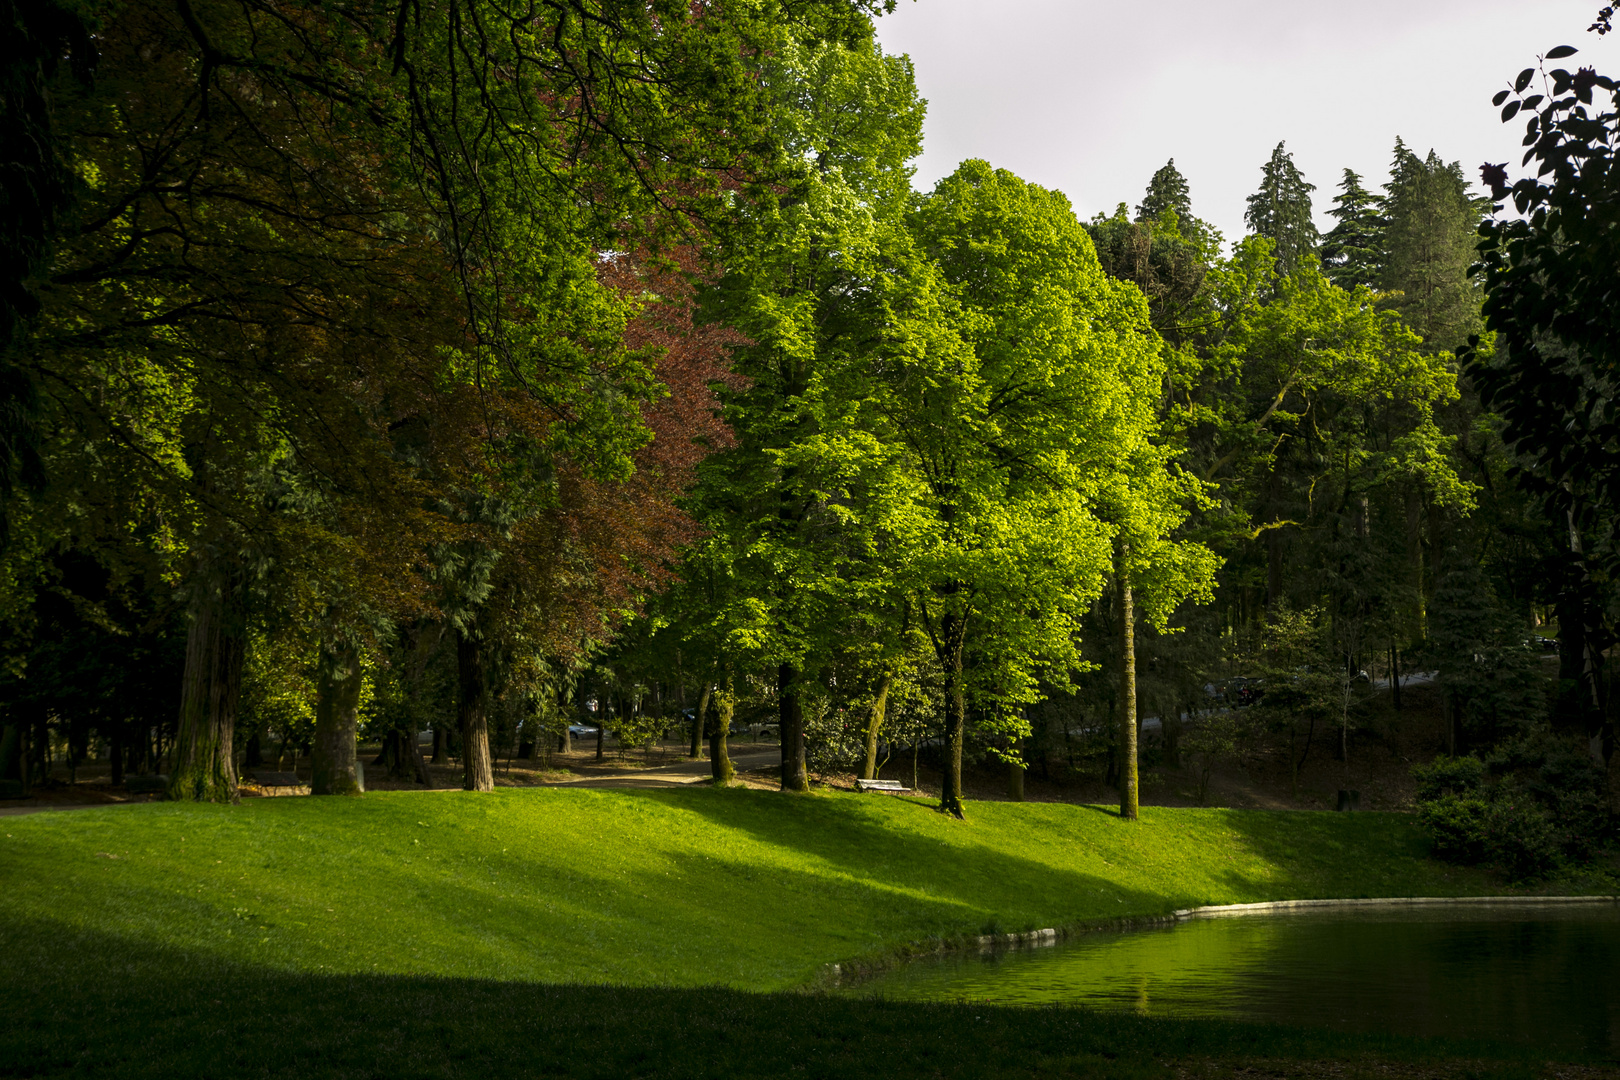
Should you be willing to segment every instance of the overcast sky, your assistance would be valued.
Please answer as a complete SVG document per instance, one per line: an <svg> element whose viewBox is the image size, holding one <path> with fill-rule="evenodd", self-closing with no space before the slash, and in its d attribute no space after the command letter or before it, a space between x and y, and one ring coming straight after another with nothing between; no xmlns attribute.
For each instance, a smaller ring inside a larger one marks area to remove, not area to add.
<svg viewBox="0 0 1620 1080"><path fill-rule="evenodd" d="M964 159L976 156L1069 196L1083 220L1124 200L1135 207L1153 172L1172 156L1190 183L1194 213L1216 225L1230 241L1242 235L1245 198L1258 187L1260 168L1281 139L1312 184L1319 226L1332 225L1326 215L1345 166L1362 174L1373 188L1383 183L1397 134L1421 155L1433 148L1447 161L1460 161L1477 185L1479 164L1488 159L1517 167L1523 123L1501 124L1489 98L1539 55L1559 44L1575 45L1580 55L1549 66L1593 65L1611 73L1620 65L1620 31L1603 39L1587 32L1600 0L1154 0L902 0L896 13L878 20L884 50L911 54L928 108L925 148L914 184L924 191Z"/></svg>

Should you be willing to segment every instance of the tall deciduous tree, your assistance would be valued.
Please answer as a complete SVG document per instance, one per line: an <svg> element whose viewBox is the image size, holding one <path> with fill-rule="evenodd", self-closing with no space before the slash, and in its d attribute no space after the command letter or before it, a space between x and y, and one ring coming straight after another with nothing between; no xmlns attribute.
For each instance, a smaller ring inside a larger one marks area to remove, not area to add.
<svg viewBox="0 0 1620 1080"><path fill-rule="evenodd" d="M748 659L771 670L779 706L784 790L808 788L801 682L836 634L864 553L846 539L848 514L821 466L850 436L858 401L832 391L850 371L869 364L889 322L896 284L891 254L905 249L901 214L910 189L907 162L920 148L922 112L909 59L884 55L870 36L850 44L783 48L767 79L781 100L781 123L790 156L803 164L801 173L784 184L777 202L745 216L726 254L726 274L707 294L707 314L732 326L749 340L736 350L736 370L747 382L724 393L726 418L737 434L737 446L704 465L698 516L716 535L712 552L734 599L718 611L728 622L716 636Z"/></svg>
<svg viewBox="0 0 1620 1080"><path fill-rule="evenodd" d="M1480 228L1486 327L1497 335L1494 349L1473 337L1465 354L1485 402L1505 419L1504 437L1520 456L1520 476L1548 509L1564 553L1565 583L1560 600L1560 693L1555 720L1589 739L1593 754L1608 762L1610 806L1620 812L1620 747L1604 669L1620 620L1614 574L1620 563L1615 521L1620 520L1620 413L1614 405L1620 374L1620 317L1612 298L1620 258L1620 83L1589 68L1545 70L1538 85L1536 69L1527 68L1496 99L1505 121L1527 113L1524 165L1539 161L1536 174L1510 182L1505 166L1487 164L1481 173L1498 205L1511 200L1516 215L1492 217ZM1549 51L1544 60L1560 60L1578 51L1565 45Z"/></svg>
<svg viewBox="0 0 1620 1080"><path fill-rule="evenodd" d="M1196 591L1214 568L1203 548L1165 543L1196 489L1167 467L1168 452L1156 444L1155 401L1163 364L1140 292L1105 275L1065 198L971 160L938 184L913 217L918 242L943 279L936 310L883 368L883 440L895 450L889 464L907 497L889 510L887 525L946 680L946 762L940 809L962 816L961 767L969 698L976 700L984 727L1018 737L1028 732L1018 704L1036 699L1038 675L1065 681L1075 664L1080 618L1115 573L1115 536L1133 549L1117 568L1128 580L1179 563ZM934 330L942 318L953 332Z"/></svg>

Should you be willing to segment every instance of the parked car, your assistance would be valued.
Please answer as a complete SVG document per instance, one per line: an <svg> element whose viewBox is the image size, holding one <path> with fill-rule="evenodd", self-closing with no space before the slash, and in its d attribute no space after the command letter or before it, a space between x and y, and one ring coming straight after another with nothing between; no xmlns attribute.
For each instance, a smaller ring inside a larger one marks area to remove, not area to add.
<svg viewBox="0 0 1620 1080"><path fill-rule="evenodd" d="M598 733L597 727L580 722L570 723L568 728L571 739L587 739L596 737Z"/></svg>

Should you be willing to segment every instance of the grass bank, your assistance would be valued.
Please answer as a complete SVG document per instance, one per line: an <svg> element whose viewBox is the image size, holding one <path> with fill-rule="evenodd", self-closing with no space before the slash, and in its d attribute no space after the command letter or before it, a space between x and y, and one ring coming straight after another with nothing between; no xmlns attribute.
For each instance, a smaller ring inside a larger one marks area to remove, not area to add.
<svg viewBox="0 0 1620 1080"><path fill-rule="evenodd" d="M361 799L260 799L234 807L158 804L0 819L0 1013L0 1075L306 1075L771 1075L810 1062L812 1076L905 1070L944 1054L923 1075L1099 1075L1083 1061L1110 1061L1107 1076L1171 1076L1165 1053L1225 1055L1254 1028L980 1008L975 1028L949 1007L757 995L806 985L827 963L880 955L921 939L1156 916L1197 904L1337 896L1468 895L1501 890L1482 874L1428 862L1422 839L1405 816L1147 808L1134 825L1098 808L1055 804L975 804L962 824L906 799L836 795L797 797L739 790L597 791L548 789L487 794L378 792ZM1276 1033L1250 1051L1340 1059L1367 1040ZM1431 1044L1392 1042L1383 1051L1409 1061L1438 1053Z"/></svg>
<svg viewBox="0 0 1620 1080"><path fill-rule="evenodd" d="M1319 897L1477 894L1498 889L1482 874L1429 862L1420 836L1405 816L1148 808L1134 825L1098 808L1052 804L976 804L968 823L952 822L920 802L876 796L785 797L772 793L699 789L631 792L546 789L491 793L377 793L362 799L265 799L232 807L162 804L37 815L0 820L0 919L60 936L87 933L277 970L777 990L804 984L827 963L868 956L922 939L1162 915L1192 905Z"/></svg>

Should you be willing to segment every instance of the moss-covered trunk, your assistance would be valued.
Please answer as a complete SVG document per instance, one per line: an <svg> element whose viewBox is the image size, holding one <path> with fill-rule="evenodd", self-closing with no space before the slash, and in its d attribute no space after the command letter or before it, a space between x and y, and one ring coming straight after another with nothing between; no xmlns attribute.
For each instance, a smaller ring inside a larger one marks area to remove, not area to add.
<svg viewBox="0 0 1620 1080"><path fill-rule="evenodd" d="M238 797L233 747L234 726L239 702L245 645L240 626L238 577L211 555L200 556L194 576L177 736L171 756L168 798L187 801L232 802Z"/></svg>
<svg viewBox="0 0 1620 1080"><path fill-rule="evenodd" d="M965 635L965 618L954 611L948 611L941 616L936 649L945 674L945 739L940 810L960 819L964 817L962 778L962 761L965 737L965 695L963 658Z"/></svg>
<svg viewBox="0 0 1620 1080"><path fill-rule="evenodd" d="M1119 578L1121 617L1120 624L1122 701L1119 714L1120 792L1120 816L1128 820L1137 820L1139 808L1137 687L1134 636L1134 606L1132 588L1126 572L1122 549Z"/></svg>
<svg viewBox="0 0 1620 1080"><path fill-rule="evenodd" d="M323 649L318 666L314 737L311 755L311 793L317 795L360 795L364 788L356 744L362 672L358 650L353 642L345 639Z"/></svg>
<svg viewBox="0 0 1620 1080"><path fill-rule="evenodd" d="M711 735L711 773L717 785L731 784L735 777L734 767L729 757L727 740L734 713L735 701L732 676L728 673L721 688L715 694L716 722Z"/></svg>
<svg viewBox="0 0 1620 1080"><path fill-rule="evenodd" d="M494 788L486 707L485 676L481 643L474 635L458 628L456 632L458 677L458 711L465 790L487 792Z"/></svg>
<svg viewBox="0 0 1620 1080"><path fill-rule="evenodd" d="M880 683L874 699L868 724L866 743L866 755L861 776L868 781L876 778L877 754L880 728L885 718L887 698L892 685L893 675L886 673Z"/></svg>
<svg viewBox="0 0 1620 1080"><path fill-rule="evenodd" d="M689 757L696 759L701 758L703 736L707 713L713 688L712 682L705 680L691 724Z"/></svg>

